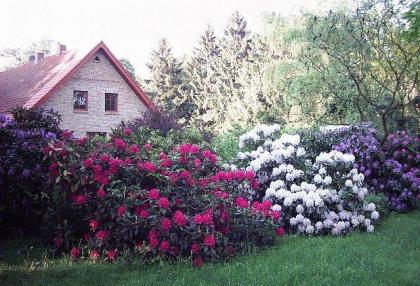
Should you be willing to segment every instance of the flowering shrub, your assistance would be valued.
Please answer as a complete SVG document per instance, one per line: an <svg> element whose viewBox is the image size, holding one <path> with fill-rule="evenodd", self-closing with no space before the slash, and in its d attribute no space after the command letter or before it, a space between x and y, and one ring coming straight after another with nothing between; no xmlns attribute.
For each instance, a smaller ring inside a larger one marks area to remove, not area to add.
<svg viewBox="0 0 420 286"><path fill-rule="evenodd" d="M159 107L148 109L142 116L133 120L121 124L119 128L129 128L133 130L144 128L157 131L160 135L168 135L172 131L179 131L186 127L177 121L178 116L175 114L165 110Z"/></svg>
<svg viewBox="0 0 420 286"><path fill-rule="evenodd" d="M176 259L180 257L191 257L194 265L199 266L204 262L228 257L250 245L265 245L273 242L273 236L283 234L279 212L271 209L271 201L252 204L247 198L259 188L253 171L225 171L217 164L218 157L209 150L204 150L193 144L182 144L167 152L159 152L157 157L153 146L132 143L133 134L127 129L123 137L115 137L104 145L97 145L95 149L87 147L85 142L65 141L55 141L46 151L52 163L50 167L50 178L54 185L54 195L55 201L46 217L46 231L54 243L55 248L69 251L72 259L83 257L95 260L102 258L111 261L115 260L117 256L135 253L147 261L157 258Z"/></svg>
<svg viewBox="0 0 420 286"><path fill-rule="evenodd" d="M42 216L45 211L49 198L49 194L45 190L45 182L47 178L48 169L43 163L43 157L42 148L48 144L49 140L60 136L61 132L58 128L60 120L59 116L55 113L51 111L37 110L28 110L21 108L17 108L13 110L14 120L0 114L0 226L2 234L11 234L12 229L22 231L34 231L38 230Z"/></svg>
<svg viewBox="0 0 420 286"><path fill-rule="evenodd" d="M334 126L336 128L332 128L333 126L324 126L326 127L314 128L307 128L296 130L295 134L299 134L300 138L300 145L306 149L307 153L307 157L313 160L322 152L327 152L331 151L333 146L338 144L342 141L352 136L355 130L355 127L349 126ZM361 128L359 125L357 129Z"/></svg>
<svg viewBox="0 0 420 286"><path fill-rule="evenodd" d="M127 122L123 122L113 131L110 137L115 138L127 137L128 143L135 144L140 146L149 145L155 147L150 150L154 153L155 157L161 152L167 152L171 150L173 146L185 143L189 143L196 144L203 148L210 148L208 143L211 139L209 135L201 133L192 128L188 128L184 125L178 123L175 114L166 112L160 108L147 110L142 117Z"/></svg>
<svg viewBox="0 0 420 286"><path fill-rule="evenodd" d="M415 207L419 196L420 180L420 173L419 138L411 136L405 132L400 132L389 135L382 147L377 139L375 129L368 124L361 125L352 127L352 135L332 147L336 150L349 153L354 155L356 159L353 167L356 168L365 175L365 179L371 191L377 193L384 193L388 198L389 207L393 210L400 211L406 211Z"/></svg>
<svg viewBox="0 0 420 286"><path fill-rule="evenodd" d="M256 172L257 178L265 190L264 197L273 203L272 209L280 211L285 220L286 226L291 232L314 234L330 233L335 234L342 234L356 228L365 229L371 233L374 229L373 223L380 217L373 203L368 204L364 203L364 197L368 191L364 184L364 175L359 173L357 169L352 168L355 159L354 155L333 151L320 153L313 162L307 157L305 148L299 146L300 140L300 135L278 135L279 125L260 125L240 137L240 147L248 151L238 153L236 164L232 168L240 168Z"/></svg>
<svg viewBox="0 0 420 286"><path fill-rule="evenodd" d="M387 195L389 199L389 203L392 209L399 211L405 211L416 207L416 201L420 199L420 138L417 136L410 136L407 132L404 131L389 135L383 147L383 151L386 159L384 171L388 173L383 176L388 180L379 185L379 189Z"/></svg>

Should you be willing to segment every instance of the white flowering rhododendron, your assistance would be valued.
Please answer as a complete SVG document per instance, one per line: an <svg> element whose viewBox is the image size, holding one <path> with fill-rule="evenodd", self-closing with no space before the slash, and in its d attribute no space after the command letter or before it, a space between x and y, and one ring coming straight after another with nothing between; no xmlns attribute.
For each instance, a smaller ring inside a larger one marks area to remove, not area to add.
<svg viewBox="0 0 420 286"><path fill-rule="evenodd" d="M364 203L364 198L368 191L364 184L364 175L352 168L355 159L353 155L334 151L319 154L313 162L307 158L305 149L299 145L300 141L299 135L279 134L280 125L260 125L240 137L239 145L242 151L238 153L237 158L231 168L241 168L254 171L264 191L263 197L272 201L273 209L281 212L287 226L292 233L313 234L330 233L336 235L348 233L351 229L359 229L374 232L374 223L380 218L374 203Z"/></svg>

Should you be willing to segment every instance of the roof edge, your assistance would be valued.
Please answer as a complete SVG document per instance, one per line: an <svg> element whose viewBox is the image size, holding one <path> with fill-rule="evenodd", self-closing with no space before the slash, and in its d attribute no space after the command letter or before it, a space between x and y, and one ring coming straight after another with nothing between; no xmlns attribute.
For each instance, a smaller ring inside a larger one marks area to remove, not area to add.
<svg viewBox="0 0 420 286"><path fill-rule="evenodd" d="M103 51L105 55L110 62L120 75L126 82L137 96L143 102L147 108L154 108L155 106L153 102L150 99L144 92L139 85L131 76L126 70L119 60L116 58L102 40L85 56L81 59L77 65L69 72L55 85L44 95L37 101L35 103L29 104L26 103L24 106L28 108L41 106L44 103L58 90L66 83L71 79L74 74L92 58L99 50Z"/></svg>

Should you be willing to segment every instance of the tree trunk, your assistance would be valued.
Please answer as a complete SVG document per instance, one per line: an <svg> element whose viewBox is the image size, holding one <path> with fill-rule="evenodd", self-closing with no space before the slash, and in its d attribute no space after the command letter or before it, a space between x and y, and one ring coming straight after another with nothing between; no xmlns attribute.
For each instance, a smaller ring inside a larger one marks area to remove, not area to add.
<svg viewBox="0 0 420 286"><path fill-rule="evenodd" d="M385 142L387 138L389 133L388 129L387 114L385 113L386 114L381 114L381 122L384 134L384 136L381 141L381 145L383 145Z"/></svg>

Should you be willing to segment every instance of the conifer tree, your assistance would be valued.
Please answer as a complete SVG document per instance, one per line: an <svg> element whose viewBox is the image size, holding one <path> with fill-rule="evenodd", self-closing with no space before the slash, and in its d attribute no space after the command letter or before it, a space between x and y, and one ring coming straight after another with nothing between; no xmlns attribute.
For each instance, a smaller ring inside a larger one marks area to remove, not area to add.
<svg viewBox="0 0 420 286"><path fill-rule="evenodd" d="M153 51L151 62L148 66L151 72L151 78L148 85L148 89L152 96L153 100L167 110L177 113L179 117L188 121L192 110L192 103L189 97L185 83L182 65L173 55L170 45L166 39L162 39L159 43L157 49Z"/></svg>
<svg viewBox="0 0 420 286"><path fill-rule="evenodd" d="M217 58L220 57L220 49L219 44L212 27L208 26L201 37L198 46L194 50L187 67L187 72L190 85L190 90L192 99L196 108L193 115L194 123L198 128L207 128L215 123L212 115L212 110L217 100L217 84L216 86L217 76L215 66Z"/></svg>
<svg viewBox="0 0 420 286"><path fill-rule="evenodd" d="M248 29L246 20L236 11L231 17L225 29L223 38L221 41L221 55L217 60L216 64L218 93L218 101L214 109L216 113L214 117L219 126L216 128L224 130L229 129L231 126L239 123L245 114L244 106L242 102L244 95L243 87L240 80L241 72L245 62L248 58L250 49L250 33Z"/></svg>

